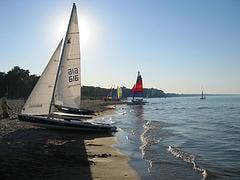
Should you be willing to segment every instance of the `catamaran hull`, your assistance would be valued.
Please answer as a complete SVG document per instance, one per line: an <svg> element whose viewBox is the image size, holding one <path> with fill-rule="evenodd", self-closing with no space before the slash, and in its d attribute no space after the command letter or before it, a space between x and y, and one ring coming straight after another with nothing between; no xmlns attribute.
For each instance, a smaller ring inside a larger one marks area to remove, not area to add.
<svg viewBox="0 0 240 180"><path fill-rule="evenodd" d="M94 111L85 109L76 110L70 109L66 110L64 109L59 110L65 113L69 113L81 115L92 115L96 116Z"/></svg>
<svg viewBox="0 0 240 180"><path fill-rule="evenodd" d="M48 119L47 117L43 117L26 115L18 115L19 120L30 124L36 126L46 128L56 129L67 130L85 131L100 132L116 132L117 130L117 128L108 124L98 124L85 122L75 121L69 121L61 119Z"/></svg>
<svg viewBox="0 0 240 180"><path fill-rule="evenodd" d="M127 102L127 105L144 105L148 102L144 101L130 101L132 102Z"/></svg>
<svg viewBox="0 0 240 180"><path fill-rule="evenodd" d="M94 115L94 116L96 115L94 111L93 110L85 109L79 109L67 107L56 105L55 106L60 112L73 114L82 115Z"/></svg>
<svg viewBox="0 0 240 180"><path fill-rule="evenodd" d="M73 114L61 112L53 112L52 115L53 116L57 118L68 120L80 120L87 119L91 119L94 117L90 115L83 115Z"/></svg>

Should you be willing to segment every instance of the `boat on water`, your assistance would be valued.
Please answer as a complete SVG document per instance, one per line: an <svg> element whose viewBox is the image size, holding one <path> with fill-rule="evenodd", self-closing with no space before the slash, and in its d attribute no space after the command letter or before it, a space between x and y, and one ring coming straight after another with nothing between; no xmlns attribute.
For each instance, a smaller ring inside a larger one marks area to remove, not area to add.
<svg viewBox="0 0 240 180"><path fill-rule="evenodd" d="M117 86L117 100L120 101L122 97L122 88L119 86Z"/></svg>
<svg viewBox="0 0 240 180"><path fill-rule="evenodd" d="M203 100L207 99L206 98L206 97L203 92L204 91L202 91L200 99Z"/></svg>
<svg viewBox="0 0 240 180"><path fill-rule="evenodd" d="M108 95L103 99L106 101L120 101L122 97L122 88L119 86L117 86L116 90L113 85L110 89L110 91Z"/></svg>
<svg viewBox="0 0 240 180"><path fill-rule="evenodd" d="M114 90L114 86L111 86L109 93L104 99L106 101L112 101L113 100Z"/></svg>
<svg viewBox="0 0 240 180"><path fill-rule="evenodd" d="M80 49L79 34L77 12L76 6L74 3L73 5L69 22L63 45L62 44L62 39L57 47L41 76L27 100L21 112L18 116L20 121L30 123L37 126L44 127L61 129L65 129L85 131L116 131L116 127L109 124L88 122L83 120L89 115L87 113L91 114L91 111L80 109L81 95L81 87L80 64ZM66 111L64 112L59 112L59 107ZM73 112L77 112L80 114L70 114L69 111Z"/></svg>
<svg viewBox="0 0 240 180"><path fill-rule="evenodd" d="M148 102L146 101L144 101L143 98L143 83L142 78L140 72L138 72L137 79L136 83L131 90L132 98L133 99L129 102L127 102L127 105L144 105Z"/></svg>

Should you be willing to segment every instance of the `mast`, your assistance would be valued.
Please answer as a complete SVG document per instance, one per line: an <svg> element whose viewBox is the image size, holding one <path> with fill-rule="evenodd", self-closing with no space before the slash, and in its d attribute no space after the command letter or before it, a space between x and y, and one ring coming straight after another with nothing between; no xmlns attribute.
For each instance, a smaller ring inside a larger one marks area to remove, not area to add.
<svg viewBox="0 0 240 180"><path fill-rule="evenodd" d="M59 73L60 75L60 70L63 60L64 49L66 42L67 44L68 38L67 40L67 35L69 32L71 21L73 17L73 13L75 9L76 12L76 6L74 2L73 5L70 17L68 24L68 26L64 41L62 48L60 60L58 61L60 61L59 64L56 77L53 90L53 94L52 95L49 109L48 118L50 117L50 112L51 114L52 107L54 100L55 93L58 79Z"/></svg>

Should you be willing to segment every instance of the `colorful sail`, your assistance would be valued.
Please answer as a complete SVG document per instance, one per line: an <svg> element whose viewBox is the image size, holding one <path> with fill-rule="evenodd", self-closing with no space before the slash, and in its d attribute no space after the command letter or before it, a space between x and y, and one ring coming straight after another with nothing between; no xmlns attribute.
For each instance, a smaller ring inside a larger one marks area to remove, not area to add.
<svg viewBox="0 0 240 180"><path fill-rule="evenodd" d="M122 88L118 86L117 87L117 98L118 100L122 98Z"/></svg>
<svg viewBox="0 0 240 180"><path fill-rule="evenodd" d="M142 78L140 74L140 72L138 72L137 80L136 83L135 87L134 92L143 92L143 85Z"/></svg>
<svg viewBox="0 0 240 180"><path fill-rule="evenodd" d="M133 94L135 91L135 85L134 85L131 90L131 94Z"/></svg>
<svg viewBox="0 0 240 180"><path fill-rule="evenodd" d="M138 72L137 79L136 83L131 90L131 95L132 93L133 98L136 97L142 97L143 95L143 83L142 78L140 72Z"/></svg>

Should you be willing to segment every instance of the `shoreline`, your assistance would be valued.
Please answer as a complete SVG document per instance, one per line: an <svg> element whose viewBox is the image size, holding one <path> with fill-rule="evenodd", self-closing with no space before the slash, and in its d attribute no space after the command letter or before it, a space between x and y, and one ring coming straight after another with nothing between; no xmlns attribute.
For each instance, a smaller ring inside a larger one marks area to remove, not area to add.
<svg viewBox="0 0 240 180"><path fill-rule="evenodd" d="M130 162L129 164L130 159L128 155L123 154L120 150L112 146L118 143L117 138L115 137L104 137L102 138L96 138L92 140L88 140L86 141L87 153L91 162L92 160L94 164L95 165L91 166L92 178L95 179L105 179L109 180L116 179L123 179L136 180L140 179L140 178L136 170L131 167ZM109 172L110 169L110 174Z"/></svg>
<svg viewBox="0 0 240 180"><path fill-rule="evenodd" d="M27 125L15 119L11 120L7 119L0 119L0 160L0 179L16 179L20 177L23 179L41 179L45 178L58 179L80 179L78 178L89 179L140 179L140 178L137 172L129 163L130 159L126 154L121 153L119 149L113 146L118 144L117 138L113 135L100 133L79 133L58 131L38 128L33 126ZM20 112L23 103L19 101L17 102L9 102L9 104L16 112ZM112 114L115 110L102 110L97 117L103 117L107 115Z"/></svg>

